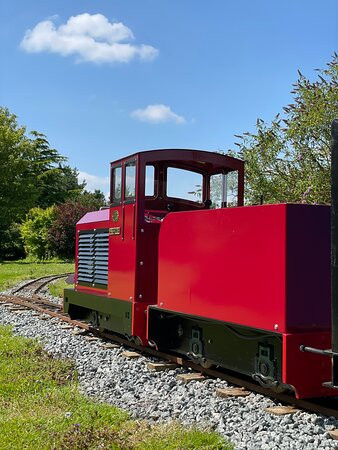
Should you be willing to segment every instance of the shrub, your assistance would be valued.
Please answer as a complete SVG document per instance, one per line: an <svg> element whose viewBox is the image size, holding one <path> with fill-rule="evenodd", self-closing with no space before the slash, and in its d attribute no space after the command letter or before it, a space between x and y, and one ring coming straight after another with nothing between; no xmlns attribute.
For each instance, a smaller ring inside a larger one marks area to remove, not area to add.
<svg viewBox="0 0 338 450"><path fill-rule="evenodd" d="M14 260L22 258L25 256L25 253L20 231L20 225L16 223L12 223L11 225L4 230L0 230L0 243L1 241L0 250L0 260Z"/></svg>
<svg viewBox="0 0 338 450"><path fill-rule="evenodd" d="M62 204L55 207L55 217L53 223L48 232L48 239L49 245L53 252L53 254L62 259L74 259L75 253L76 224L85 213L93 210L93 207L89 205L84 205L78 202L69 202Z"/></svg>
<svg viewBox="0 0 338 450"><path fill-rule="evenodd" d="M55 213L54 211L54 207L50 207L46 209L38 208L32 208L26 216L25 220L20 227L20 232L24 243L24 247L27 254L40 260L47 259L52 256L51 248L50 248L48 240L48 231L53 222Z"/></svg>

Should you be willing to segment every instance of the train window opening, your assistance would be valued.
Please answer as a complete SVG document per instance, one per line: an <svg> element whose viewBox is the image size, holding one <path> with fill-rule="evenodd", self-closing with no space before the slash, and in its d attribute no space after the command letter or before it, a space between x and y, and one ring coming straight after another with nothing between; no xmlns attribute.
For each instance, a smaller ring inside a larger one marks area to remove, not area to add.
<svg viewBox="0 0 338 450"><path fill-rule="evenodd" d="M152 165L146 165L145 174L145 196L148 197L154 197L155 195L155 167Z"/></svg>
<svg viewBox="0 0 338 450"><path fill-rule="evenodd" d="M135 161L131 161L133 162L128 162L125 166L125 194L124 196L126 201L135 201L136 193L136 166Z"/></svg>
<svg viewBox="0 0 338 450"><path fill-rule="evenodd" d="M123 167L119 166L113 169L112 174L112 182L111 197L111 201L113 204L117 204L121 203L122 191L122 168Z"/></svg>
<svg viewBox="0 0 338 450"><path fill-rule="evenodd" d="M231 207L238 206L238 171L234 171L227 173L221 173L215 174L210 176L210 200L212 201L211 208L215 209L223 207Z"/></svg>
<svg viewBox="0 0 338 450"><path fill-rule="evenodd" d="M212 209L217 209L222 207L222 178L222 174L216 174L210 176L210 199L212 203L211 206Z"/></svg>
<svg viewBox="0 0 338 450"><path fill-rule="evenodd" d="M229 172L227 176L227 206L230 207L234 207L238 206L238 172L237 170L235 171Z"/></svg>
<svg viewBox="0 0 338 450"><path fill-rule="evenodd" d="M172 198L176 198L190 201L200 203L202 203L203 197L203 175L200 173L184 169L177 168L173 167L167 167L167 186L166 193L167 197Z"/></svg>

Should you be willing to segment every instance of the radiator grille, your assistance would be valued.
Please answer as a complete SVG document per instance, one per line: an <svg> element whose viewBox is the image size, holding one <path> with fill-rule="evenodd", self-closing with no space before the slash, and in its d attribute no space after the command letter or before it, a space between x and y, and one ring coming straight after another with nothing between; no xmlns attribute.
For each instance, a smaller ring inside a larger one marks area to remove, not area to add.
<svg viewBox="0 0 338 450"><path fill-rule="evenodd" d="M79 233L78 252L78 281L93 284L98 284L107 286L108 282L108 229L102 229L95 231L92 230L88 231L82 231Z"/></svg>

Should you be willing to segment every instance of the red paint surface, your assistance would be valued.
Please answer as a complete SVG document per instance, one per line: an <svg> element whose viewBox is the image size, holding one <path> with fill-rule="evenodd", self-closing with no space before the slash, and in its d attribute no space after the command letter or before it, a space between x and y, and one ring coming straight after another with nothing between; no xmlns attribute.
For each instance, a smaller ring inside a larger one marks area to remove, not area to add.
<svg viewBox="0 0 338 450"><path fill-rule="evenodd" d="M135 298L135 275L136 253L136 242L133 238L133 224L134 204L127 204L127 205L112 207L110 217L109 227L120 227L121 234L117 235L109 235L109 251L108 274L108 288L109 296L117 299L130 301ZM114 211L118 211L119 217L118 222L113 222L112 216Z"/></svg>
<svg viewBox="0 0 338 450"><path fill-rule="evenodd" d="M166 309L272 331L278 331L284 333L330 327L330 300L329 296L330 270L330 258L328 245L329 225L328 208L302 205L286 205L282 204L176 213L168 214L161 225L159 248L158 304Z"/></svg>
<svg viewBox="0 0 338 450"><path fill-rule="evenodd" d="M283 334L283 353L282 372L283 382L294 387L297 398L306 398L328 396L337 396L337 390L322 387L323 382L327 382L331 380L331 361L330 357L299 351L300 346L304 345L320 349L327 349L331 348L331 331L325 332L305 333Z"/></svg>

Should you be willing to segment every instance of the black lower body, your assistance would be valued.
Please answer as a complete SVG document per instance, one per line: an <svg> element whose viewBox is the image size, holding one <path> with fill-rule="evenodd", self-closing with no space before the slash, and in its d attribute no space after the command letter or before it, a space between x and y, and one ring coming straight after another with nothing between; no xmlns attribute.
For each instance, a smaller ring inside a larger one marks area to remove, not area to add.
<svg viewBox="0 0 338 450"><path fill-rule="evenodd" d="M152 305L149 309L148 336L149 341L157 346L158 350L165 352L172 352L186 356L204 367L218 366L253 378L265 387L280 387L282 379L282 338L280 334L233 324L179 313L161 309Z"/></svg>
<svg viewBox="0 0 338 450"><path fill-rule="evenodd" d="M103 296L84 293L73 289L64 289L64 312L69 314L72 319L82 320L89 322L95 327L104 330L112 331L119 334L128 336L131 335L132 325L132 306L131 302L127 301L110 298Z"/></svg>

